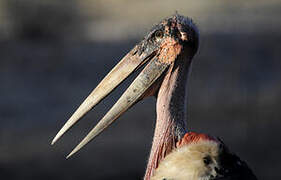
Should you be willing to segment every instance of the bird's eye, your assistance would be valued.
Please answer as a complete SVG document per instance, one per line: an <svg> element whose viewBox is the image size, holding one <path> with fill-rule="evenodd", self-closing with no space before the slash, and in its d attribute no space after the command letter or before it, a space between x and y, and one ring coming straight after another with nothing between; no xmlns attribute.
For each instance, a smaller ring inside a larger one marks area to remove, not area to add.
<svg viewBox="0 0 281 180"><path fill-rule="evenodd" d="M207 156L203 158L203 161L205 165L209 165L211 162L212 161L210 157L208 156Z"/></svg>
<svg viewBox="0 0 281 180"><path fill-rule="evenodd" d="M163 36L163 32L159 30L155 32L155 37L158 38L162 38Z"/></svg>

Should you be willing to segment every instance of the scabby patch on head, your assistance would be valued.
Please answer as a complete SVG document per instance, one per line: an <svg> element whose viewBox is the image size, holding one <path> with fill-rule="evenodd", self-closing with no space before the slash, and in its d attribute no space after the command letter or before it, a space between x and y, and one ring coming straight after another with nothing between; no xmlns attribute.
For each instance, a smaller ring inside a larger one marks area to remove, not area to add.
<svg viewBox="0 0 281 180"><path fill-rule="evenodd" d="M162 63L167 63L169 64L173 62L180 53L182 49L182 46L177 42L174 39L170 38L166 38L163 42L160 47L159 56L159 61Z"/></svg>
<svg viewBox="0 0 281 180"><path fill-rule="evenodd" d="M160 24L164 25L165 33L175 37L177 37L183 41L198 41L199 31L195 24L193 23L192 19L178 14L176 12L176 14L170 17L163 20Z"/></svg>
<svg viewBox="0 0 281 180"><path fill-rule="evenodd" d="M176 14L163 20L152 28L152 29L138 45L138 54L146 53L157 52L159 58L159 62L163 63L167 63L169 64L175 61L177 57L182 51L184 48L188 47L188 49L192 51L190 56L193 56L197 51L199 43L199 33L197 28L190 18L182 16L178 14Z"/></svg>
<svg viewBox="0 0 281 180"><path fill-rule="evenodd" d="M172 16L163 20L158 26L162 26L162 30L164 34L160 45L159 60L160 62L165 63L172 63L180 53L183 48L184 44L188 43L189 45L193 47L194 52L196 52L198 47L198 30L197 28L190 18L182 16L178 14L176 14Z"/></svg>

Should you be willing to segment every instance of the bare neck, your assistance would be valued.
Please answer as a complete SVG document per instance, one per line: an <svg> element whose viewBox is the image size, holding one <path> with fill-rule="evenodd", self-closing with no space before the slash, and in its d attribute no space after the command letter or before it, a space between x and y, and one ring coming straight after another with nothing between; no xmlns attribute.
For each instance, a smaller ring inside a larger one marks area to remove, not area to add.
<svg viewBox="0 0 281 180"><path fill-rule="evenodd" d="M159 163L170 151L176 147L177 141L181 139L187 131L185 119L186 101L186 84L188 73L188 68L191 63L187 61L183 64L179 65L176 64L168 70L167 74L164 78L159 90L157 100L157 105L156 109L157 113L157 117L152 147L145 175L145 180L149 180L153 174Z"/></svg>

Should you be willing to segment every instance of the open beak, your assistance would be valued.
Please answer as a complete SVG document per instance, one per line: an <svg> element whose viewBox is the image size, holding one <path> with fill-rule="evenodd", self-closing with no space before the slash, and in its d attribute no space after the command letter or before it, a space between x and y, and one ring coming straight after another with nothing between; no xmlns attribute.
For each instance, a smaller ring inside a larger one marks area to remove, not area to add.
<svg viewBox="0 0 281 180"><path fill-rule="evenodd" d="M146 92L154 83L165 71L169 65L169 63L161 62L159 60L159 52L152 48L149 53L147 51L140 53L138 51L138 46L136 46L112 69L100 83L91 93L75 112L56 135L51 144L53 144L82 117L105 97L133 72L142 66L147 63L146 67L145 67L132 83L119 99L107 113L89 133L74 149L67 157L69 157L75 153L84 146L95 137L99 134L130 107L144 96Z"/></svg>

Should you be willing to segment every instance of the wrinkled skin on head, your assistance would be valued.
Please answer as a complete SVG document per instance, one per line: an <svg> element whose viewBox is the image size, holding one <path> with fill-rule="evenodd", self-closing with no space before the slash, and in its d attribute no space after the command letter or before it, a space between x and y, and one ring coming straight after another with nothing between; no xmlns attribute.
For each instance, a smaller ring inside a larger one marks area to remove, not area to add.
<svg viewBox="0 0 281 180"><path fill-rule="evenodd" d="M177 56L181 53L184 48L187 48L191 50L190 56L194 57L193 56L196 52L198 48L199 38L199 33L197 28L194 24L191 19L184 17L177 14L169 18L165 19L158 24L153 27L152 29L139 44L138 54L145 53L150 53L153 51L158 50L157 55L159 55L159 61L163 63L173 63L176 59Z"/></svg>

